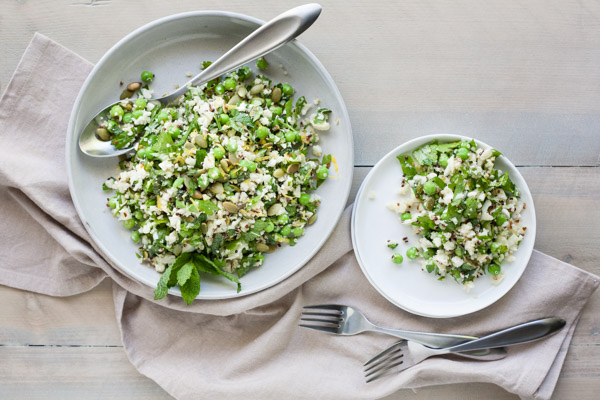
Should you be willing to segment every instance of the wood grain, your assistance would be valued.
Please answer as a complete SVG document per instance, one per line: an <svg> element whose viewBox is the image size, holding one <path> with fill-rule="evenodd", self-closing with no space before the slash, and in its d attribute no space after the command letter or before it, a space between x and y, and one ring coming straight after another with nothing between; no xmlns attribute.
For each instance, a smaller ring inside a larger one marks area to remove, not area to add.
<svg viewBox="0 0 600 400"><path fill-rule="evenodd" d="M527 0L456 1L418 0L367 2L355 0L340 2L326 0L320 20L299 39L320 59L335 80L346 102L354 132L356 163L351 200L372 165L390 149L414 137L442 132L471 135L495 146L519 166L534 196L538 224L536 249L600 275L600 209L598 205L600 193L600 75L600 3L592 0ZM93 291L68 298L53 298L0 286L0 398L49 399L111 398L118 399L171 399L157 384L138 373L126 358L115 321L110 283L105 282ZM155 19L178 12L215 9L238 12L266 20L299 3L289 0L252 2L235 0L217 4L206 0L181 0L177 2L108 0L6 0L0 12L0 91L4 90L27 45L36 30L95 63L114 43L131 31ZM600 388L600 295L596 293L583 311L553 399L595 399ZM403 390L388 399L513 399L517 398L492 384L434 386L413 392Z"/></svg>
<svg viewBox="0 0 600 400"><path fill-rule="evenodd" d="M336 82L346 102L354 131L357 165L371 166L392 147L414 137L437 133L457 133L478 138L497 147L518 165L571 166L599 166L600 142L596 138L600 123L600 3L592 1L486 1L484 6L473 0L423 2L419 0L372 2L354 1L345 2L325 1L322 16L300 39L324 64ZM107 1L42 0L4 3L0 17L0 87L4 87L34 32L39 31L94 63L114 44L129 32L155 19L179 12L219 8L268 19L298 3L292 0L252 2L237 0L220 3L190 0L166 3L156 0L143 2Z"/></svg>

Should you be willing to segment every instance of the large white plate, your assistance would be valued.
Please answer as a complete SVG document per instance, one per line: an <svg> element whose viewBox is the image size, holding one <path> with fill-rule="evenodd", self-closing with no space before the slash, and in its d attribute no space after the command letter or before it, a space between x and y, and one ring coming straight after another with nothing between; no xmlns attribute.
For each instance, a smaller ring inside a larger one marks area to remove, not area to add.
<svg viewBox="0 0 600 400"><path fill-rule="evenodd" d="M129 238L129 234L109 212L106 206L107 194L101 190L102 182L116 172L117 159L90 158L81 153L77 145L78 133L100 108L117 100L123 88L118 83L139 80L140 71L149 70L157 75L152 87L158 96L173 89L175 84L182 84L188 80L187 73L198 74L202 61L216 59L264 22L257 19L229 12L208 11L179 14L158 20L135 31L120 41L102 57L85 82L76 100L68 126L66 151L69 186L76 209L88 232L103 253L125 274L154 288L160 276L153 269L139 262L135 255L137 247ZM220 299L241 296L256 292L280 282L302 267L322 246L334 228L344 209L351 186L353 169L353 144L350 124L346 109L340 94L329 74L312 53L295 40L267 56L270 66L266 74L276 82L289 82L300 95L305 95L308 101L319 98L322 104L333 110L330 131L322 135L322 148L336 157L339 168L339 178L330 179L316 191L322 198L318 221L306 230L306 234L295 247L285 247L267 256L263 266L248 273L242 280L242 291L237 294L234 285L223 279L204 276L199 299ZM180 295L179 288L174 288L169 293Z"/></svg>
<svg viewBox="0 0 600 400"><path fill-rule="evenodd" d="M521 193L521 200L527 204L522 214L523 224L528 228L512 263L502 263L504 278L498 285L494 285L486 274L475 281L475 288L468 293L450 277L443 281L438 281L435 276L421 270L419 261L404 257L404 262L398 265L391 262L391 256L395 251L405 255L407 249L417 243L418 239L411 227L401 223L398 216L387 208L387 204L401 198L397 192L403 177L402 170L396 156L409 153L420 146L437 139L442 143L471 138L457 135L431 135L412 140L394 149L380 160L365 178L357 196L352 218L352 238L356 256L365 275L373 286L385 297L394 304L414 314L436 318L454 317L475 312L489 306L507 293L522 275L532 254L536 230L535 210L530 192L523 178L514 165L504 156L497 157L496 168L509 172L510 177ZM399 246L393 251L386 246L387 239L398 242ZM491 148L486 144L475 140L480 147ZM403 243L402 237L408 237L409 244ZM375 199L370 199L370 193L375 193Z"/></svg>

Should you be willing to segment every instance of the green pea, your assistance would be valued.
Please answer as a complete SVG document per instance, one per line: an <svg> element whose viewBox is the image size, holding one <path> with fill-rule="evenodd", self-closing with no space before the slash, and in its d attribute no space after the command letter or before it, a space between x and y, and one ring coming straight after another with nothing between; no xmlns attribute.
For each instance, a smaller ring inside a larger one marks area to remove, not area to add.
<svg viewBox="0 0 600 400"><path fill-rule="evenodd" d="M147 104L147 100L141 96L134 101L134 108L138 110L144 110Z"/></svg>
<svg viewBox="0 0 600 400"><path fill-rule="evenodd" d="M317 178L323 180L327 179L328 175L329 175L329 171L327 167L328 166L323 165L321 166L319 166L316 171Z"/></svg>
<svg viewBox="0 0 600 400"><path fill-rule="evenodd" d="M132 219L127 219L122 222L124 227L127 229L132 229L135 225L135 221Z"/></svg>
<svg viewBox="0 0 600 400"><path fill-rule="evenodd" d="M503 224L507 222L507 218L504 214L500 213L495 219L496 223L498 226L502 226Z"/></svg>
<svg viewBox="0 0 600 400"><path fill-rule="evenodd" d="M236 88L237 82L232 78L227 78L223 83L225 89L230 91Z"/></svg>
<svg viewBox="0 0 600 400"><path fill-rule="evenodd" d="M448 164L448 160L449 158L447 154L443 153L439 156L439 163L442 167L446 167Z"/></svg>
<svg viewBox="0 0 600 400"><path fill-rule="evenodd" d="M463 160L466 160L469 156L469 150L463 147L462 147L458 149L457 148L456 155L459 157Z"/></svg>
<svg viewBox="0 0 600 400"><path fill-rule="evenodd" d="M256 65L259 70L265 70L267 67L268 69L269 64L265 58L263 57L260 58L256 60Z"/></svg>
<svg viewBox="0 0 600 400"><path fill-rule="evenodd" d="M208 177L214 180L215 180L221 177L221 175L220 171L218 167L212 167L207 171Z"/></svg>
<svg viewBox="0 0 600 400"><path fill-rule="evenodd" d="M419 253L417 248L415 247L411 247L407 250L406 254L409 259L415 259L418 257Z"/></svg>
<svg viewBox="0 0 600 400"><path fill-rule="evenodd" d="M271 109L273 115L281 115L283 111L281 107L277 106L275 107L273 107L272 110Z"/></svg>
<svg viewBox="0 0 600 400"><path fill-rule="evenodd" d="M213 148L213 154L215 158L215 159L219 159L223 158L226 153L225 149L224 148L220 146L217 146Z"/></svg>
<svg viewBox="0 0 600 400"><path fill-rule="evenodd" d="M209 184L209 178L207 174L203 174L199 176L198 181L198 186L203 189L205 189Z"/></svg>
<svg viewBox="0 0 600 400"><path fill-rule="evenodd" d="M108 200L108 205L111 209L115 209L117 205L116 199L113 197Z"/></svg>
<svg viewBox="0 0 600 400"><path fill-rule="evenodd" d="M470 143L466 141L462 141L460 145L460 148L470 149Z"/></svg>
<svg viewBox="0 0 600 400"><path fill-rule="evenodd" d="M303 235L304 233L304 229L300 227L295 227L292 232L295 237L299 237Z"/></svg>
<svg viewBox="0 0 600 400"><path fill-rule="evenodd" d="M111 117L112 117L119 120L123 117L124 113L124 111L122 107L118 104L111 107L110 112Z"/></svg>
<svg viewBox="0 0 600 400"><path fill-rule="evenodd" d="M146 83L152 82L154 78L154 74L152 72L148 71L143 71L141 74L141 80Z"/></svg>
<svg viewBox="0 0 600 400"><path fill-rule="evenodd" d="M122 118L122 122L126 124L131 123L132 119L132 113L125 113Z"/></svg>
<svg viewBox="0 0 600 400"><path fill-rule="evenodd" d="M277 218L277 223L281 225L283 225L287 224L289 220L289 216L286 214L280 214Z"/></svg>
<svg viewBox="0 0 600 400"><path fill-rule="evenodd" d="M292 131L289 131L285 133L285 136L286 142L294 142L296 139L296 133Z"/></svg>
<svg viewBox="0 0 600 400"><path fill-rule="evenodd" d="M131 240L137 243L141 240L140 235L138 231L132 231L131 234Z"/></svg>
<svg viewBox="0 0 600 400"><path fill-rule="evenodd" d="M172 126L167 131L173 140L179 137L181 133L180 129L178 127Z"/></svg>
<svg viewBox="0 0 600 400"><path fill-rule="evenodd" d="M132 119L137 119L143 116L144 111L142 110L135 110L131 113Z"/></svg>
<svg viewBox="0 0 600 400"><path fill-rule="evenodd" d="M394 253L392 256L392 262L396 264L401 264L403 261L403 256L399 253Z"/></svg>
<svg viewBox="0 0 600 400"><path fill-rule="evenodd" d="M228 151L232 153L237 151L238 147L238 145L237 141L233 140L229 140L226 146L227 150Z"/></svg>
<svg viewBox="0 0 600 400"><path fill-rule="evenodd" d="M267 224L264 229L266 231L264 232L270 233L274 231L275 227L274 223L272 221L268 221Z"/></svg>
<svg viewBox="0 0 600 400"><path fill-rule="evenodd" d="M270 133L268 128L263 126L260 126L256 131L256 136L260 139L265 139L268 135Z"/></svg>
<svg viewBox="0 0 600 400"><path fill-rule="evenodd" d="M136 220L141 220L143 217L143 212L140 210L136 210L133 215Z"/></svg>
<svg viewBox="0 0 600 400"><path fill-rule="evenodd" d="M401 215L401 220L404 221L412 219L412 216L410 212L406 212Z"/></svg>
<svg viewBox="0 0 600 400"><path fill-rule="evenodd" d="M220 95L224 93L225 92L225 88L224 85L220 84L219 84L215 86L215 93Z"/></svg>
<svg viewBox="0 0 600 400"><path fill-rule="evenodd" d="M294 90L292 86L288 84L284 84L283 86L282 84L282 89L281 89L284 95L285 94L287 96L291 96L294 92Z"/></svg>
<svg viewBox="0 0 600 400"><path fill-rule="evenodd" d="M423 186L423 188L424 192L428 195L433 195L435 194L437 189L437 185L433 182L431 181L427 181Z"/></svg>
<svg viewBox="0 0 600 400"><path fill-rule="evenodd" d="M219 122L223 125L225 125L229 123L230 119L228 115L224 113L221 113L219 117Z"/></svg>
<svg viewBox="0 0 600 400"><path fill-rule="evenodd" d="M286 225L280 230L280 234L285 237L290 235L292 230L292 229L290 225Z"/></svg>
<svg viewBox="0 0 600 400"><path fill-rule="evenodd" d="M489 273L494 276L498 276L500 274L501 270L501 269L500 265L494 264L492 264L488 266L488 273Z"/></svg>
<svg viewBox="0 0 600 400"><path fill-rule="evenodd" d="M241 160L239 163L241 167L250 172L254 172L256 169L256 163L252 162L254 161L246 160Z"/></svg>
<svg viewBox="0 0 600 400"><path fill-rule="evenodd" d="M298 202L302 205L306 206L306 205L310 204L310 195L306 193L302 193L298 200Z"/></svg>
<svg viewBox="0 0 600 400"><path fill-rule="evenodd" d="M107 120L106 129L111 133L115 133L120 129L118 124L114 121L113 120L109 120L108 122Z"/></svg>
<svg viewBox="0 0 600 400"><path fill-rule="evenodd" d="M165 108L158 113L157 117L159 121L164 122L168 120L169 118L169 113Z"/></svg>

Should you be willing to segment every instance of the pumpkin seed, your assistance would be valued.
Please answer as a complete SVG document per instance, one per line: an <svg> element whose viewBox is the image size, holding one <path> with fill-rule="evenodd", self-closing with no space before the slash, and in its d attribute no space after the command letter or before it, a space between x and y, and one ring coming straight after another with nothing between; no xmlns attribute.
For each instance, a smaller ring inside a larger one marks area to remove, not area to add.
<svg viewBox="0 0 600 400"><path fill-rule="evenodd" d="M287 167L287 171L288 175L291 175L295 173L299 170L300 165L297 163L293 163L295 164L291 164Z"/></svg>
<svg viewBox="0 0 600 400"><path fill-rule="evenodd" d="M254 85L250 90L250 94L253 95L259 94L264 88L264 84L257 84L259 85Z"/></svg>
<svg viewBox="0 0 600 400"><path fill-rule="evenodd" d="M311 225L314 224L314 223L317 219L317 215L316 213L314 214L308 219L307 224L307 225Z"/></svg>
<svg viewBox="0 0 600 400"><path fill-rule="evenodd" d="M224 188L221 182L216 182L210 186L210 191L215 194L220 194L224 193Z"/></svg>
<svg viewBox="0 0 600 400"><path fill-rule="evenodd" d="M195 190L192 196L193 198L198 199L203 199L203 195L201 191L197 190Z"/></svg>
<svg viewBox="0 0 600 400"><path fill-rule="evenodd" d="M220 162L221 166L224 171L228 171L229 167L228 162L226 159L221 159Z"/></svg>
<svg viewBox="0 0 600 400"><path fill-rule="evenodd" d="M141 87L141 83L139 82L132 82L126 86L127 90L134 92L140 89Z"/></svg>
<svg viewBox="0 0 600 400"><path fill-rule="evenodd" d="M269 245L268 247L269 247L268 251L265 252L267 253L273 253L277 248L277 247L273 245Z"/></svg>
<svg viewBox="0 0 600 400"><path fill-rule="evenodd" d="M282 205L278 203L274 203L267 211L267 215L269 216L280 215L283 211L284 210Z"/></svg>
<svg viewBox="0 0 600 400"><path fill-rule="evenodd" d="M263 252L267 252L271 249L270 248L268 245L261 243L257 243L256 245L255 243L255 247L258 251Z"/></svg>
<svg viewBox="0 0 600 400"><path fill-rule="evenodd" d="M230 153L228 157L229 161L232 164L230 165L234 165L238 163L239 163L239 159L236 155L235 153Z"/></svg>
<svg viewBox="0 0 600 400"><path fill-rule="evenodd" d="M104 128L101 127L96 130L96 133L99 139L103 141L109 141L111 138L111 134Z"/></svg>
<svg viewBox="0 0 600 400"><path fill-rule="evenodd" d="M229 100L227 104L230 105L237 105L241 100L241 98L236 94Z"/></svg>
<svg viewBox="0 0 600 400"><path fill-rule="evenodd" d="M240 87L237 92L237 94L240 98L244 98L245 97L247 93L247 89L244 87Z"/></svg>
<svg viewBox="0 0 600 400"><path fill-rule="evenodd" d="M202 148L207 148L208 145L207 142L206 136L202 134L199 134L195 136L194 141L196 144Z"/></svg>
<svg viewBox="0 0 600 400"><path fill-rule="evenodd" d="M127 102L123 107L125 110L130 111L133 109L133 106L131 102Z"/></svg>
<svg viewBox="0 0 600 400"><path fill-rule="evenodd" d="M285 171L279 168L273 172L273 176L277 178L280 178L284 176L285 175Z"/></svg>
<svg viewBox="0 0 600 400"><path fill-rule="evenodd" d="M226 211L233 214L233 213L237 213L239 209L234 203L227 201L225 202L223 202L222 205L225 210Z"/></svg>
<svg viewBox="0 0 600 400"><path fill-rule="evenodd" d="M273 101L273 102L277 103L281 100L282 94L282 92L280 88L277 87L273 89L273 91L271 97Z"/></svg>
<svg viewBox="0 0 600 400"><path fill-rule="evenodd" d="M208 230L208 226L207 223L203 222L203 224L202 222L200 228L203 234L206 234Z"/></svg>
<svg viewBox="0 0 600 400"><path fill-rule="evenodd" d="M126 89L121 93L120 98L120 100L125 100L123 99L131 98L134 94L135 93Z"/></svg>
<svg viewBox="0 0 600 400"><path fill-rule="evenodd" d="M173 247L173 252L175 256L176 254L176 256L180 254L181 254L182 250L182 246L178 244Z"/></svg>

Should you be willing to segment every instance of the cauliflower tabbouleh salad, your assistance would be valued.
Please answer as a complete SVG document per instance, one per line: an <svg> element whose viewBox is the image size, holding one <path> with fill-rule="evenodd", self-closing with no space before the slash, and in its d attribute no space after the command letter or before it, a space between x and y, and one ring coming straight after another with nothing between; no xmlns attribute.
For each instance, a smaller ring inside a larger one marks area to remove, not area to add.
<svg viewBox="0 0 600 400"><path fill-rule="evenodd" d="M521 213L527 205L519 201L520 194L507 173L494 168L495 158L502 154L494 149L480 149L473 140L448 143L431 142L417 149L409 155L398 155L404 177L398 194L405 195L403 200L388 204L388 208L396 212L404 223L411 225L420 238L417 246L409 248L406 254L409 259L421 258L424 270L443 279L448 275L469 291L474 285L474 279L489 273L496 284L503 278L501 265L504 261L513 262L513 256L524 236L527 228L521 225ZM398 263L402 257L394 254L393 261Z"/></svg>
<svg viewBox="0 0 600 400"><path fill-rule="evenodd" d="M252 78L252 71L245 66L223 79L214 80L205 85L190 88L174 105L164 108L147 99L153 94L147 87L139 90L140 95L133 103L127 100L112 108L106 127L116 148L128 147L140 136L137 152L119 163L119 173L105 182L104 189L117 192L107 200L112 213L131 233L131 240L140 244L138 256L162 275L155 291L155 300L165 297L169 288L178 284L185 302L191 303L200 291L200 273L220 275L236 283L238 292L242 289L239 280L251 268L263 265L264 255L285 244L294 245L316 218L321 198L312 192L328 178L330 164L336 160L330 155L323 156L319 144L319 132L329 130L328 116L331 110L318 107L319 100L309 103L304 96L294 99L294 89L288 84L274 84L262 74Z"/></svg>

